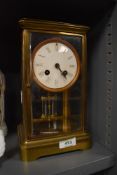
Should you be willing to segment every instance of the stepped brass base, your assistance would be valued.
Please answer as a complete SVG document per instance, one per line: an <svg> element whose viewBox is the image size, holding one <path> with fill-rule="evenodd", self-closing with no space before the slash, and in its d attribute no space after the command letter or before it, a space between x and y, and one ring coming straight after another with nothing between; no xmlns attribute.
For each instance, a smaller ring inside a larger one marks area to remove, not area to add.
<svg viewBox="0 0 117 175"><path fill-rule="evenodd" d="M23 138L23 134L22 136L23 130L22 132L21 127L19 127L18 130L20 141L21 159L21 160L26 161L31 161L39 158L40 157L41 157L54 154L62 153L70 151L79 150L83 150L87 149L91 147L91 139L88 133L78 133L67 135L62 136L54 138L50 138L42 140L35 140L25 141ZM59 142L62 141L73 138L75 137L76 139L76 145L65 148L60 149L59 146Z"/></svg>

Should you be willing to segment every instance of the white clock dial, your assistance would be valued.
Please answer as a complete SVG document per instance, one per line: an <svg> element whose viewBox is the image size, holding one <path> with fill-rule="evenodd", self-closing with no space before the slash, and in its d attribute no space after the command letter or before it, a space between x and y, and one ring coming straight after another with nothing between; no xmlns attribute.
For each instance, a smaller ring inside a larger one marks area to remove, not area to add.
<svg viewBox="0 0 117 175"><path fill-rule="evenodd" d="M66 89L70 87L77 79L79 75L80 69L80 63L79 56L76 51L71 45L71 44L65 41L58 38L54 39L45 40L45 41L37 45L37 46L34 50L32 55L33 59L33 71L35 79L38 84L45 89L52 91L61 91Z"/></svg>

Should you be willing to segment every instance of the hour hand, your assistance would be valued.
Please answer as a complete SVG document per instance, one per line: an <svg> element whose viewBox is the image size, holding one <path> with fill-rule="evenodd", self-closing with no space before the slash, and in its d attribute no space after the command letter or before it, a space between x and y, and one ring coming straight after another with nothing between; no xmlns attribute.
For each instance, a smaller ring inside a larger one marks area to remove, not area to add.
<svg viewBox="0 0 117 175"><path fill-rule="evenodd" d="M60 67L60 65L61 64L57 63L55 64L55 68L59 70L61 73L61 75L65 77L66 79L67 71L62 71Z"/></svg>
<svg viewBox="0 0 117 175"><path fill-rule="evenodd" d="M66 79L66 76L68 73L66 70L64 71L61 70L59 63L56 63L55 66L55 68L59 70L61 73L61 75L65 77Z"/></svg>
<svg viewBox="0 0 117 175"><path fill-rule="evenodd" d="M61 73L62 71L60 67L60 65L61 64L57 63L55 64L55 68L60 70Z"/></svg>
<svg viewBox="0 0 117 175"><path fill-rule="evenodd" d="M55 64L55 68L59 70L61 73L62 75L63 72L60 67L60 65L61 64L57 63Z"/></svg>

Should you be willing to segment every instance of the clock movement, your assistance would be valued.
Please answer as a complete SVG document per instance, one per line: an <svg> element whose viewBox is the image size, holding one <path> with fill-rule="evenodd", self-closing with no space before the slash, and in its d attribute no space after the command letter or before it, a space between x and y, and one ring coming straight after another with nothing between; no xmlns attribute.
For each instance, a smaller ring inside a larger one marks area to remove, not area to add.
<svg viewBox="0 0 117 175"><path fill-rule="evenodd" d="M38 158L44 156L76 150L83 150L89 148L91 145L91 139L87 129L86 121L87 109L87 57L87 39L86 34L89 28L86 26L75 25L59 22L25 19L21 19L19 22L22 29L22 77L22 121L18 127L18 131L21 153L21 159L25 161L30 161Z"/></svg>

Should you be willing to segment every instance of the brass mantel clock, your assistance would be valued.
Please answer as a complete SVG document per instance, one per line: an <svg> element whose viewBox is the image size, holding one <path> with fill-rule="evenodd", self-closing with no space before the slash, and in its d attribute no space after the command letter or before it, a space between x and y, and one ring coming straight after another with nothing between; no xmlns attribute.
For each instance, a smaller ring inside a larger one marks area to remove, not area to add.
<svg viewBox="0 0 117 175"><path fill-rule="evenodd" d="M91 140L89 135L86 129L86 92L87 82L86 78L87 74L86 67L86 33L89 27L83 26L73 25L66 23L47 21L24 19L19 21L20 25L23 29L22 63L22 102L23 112L22 123L19 125L18 130L20 141L21 155L21 159L25 161L33 160L43 156L75 150L79 149L82 150L89 148L91 144Z"/></svg>

